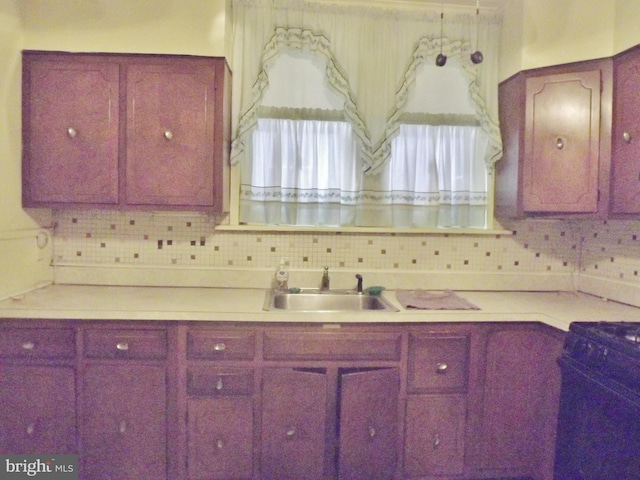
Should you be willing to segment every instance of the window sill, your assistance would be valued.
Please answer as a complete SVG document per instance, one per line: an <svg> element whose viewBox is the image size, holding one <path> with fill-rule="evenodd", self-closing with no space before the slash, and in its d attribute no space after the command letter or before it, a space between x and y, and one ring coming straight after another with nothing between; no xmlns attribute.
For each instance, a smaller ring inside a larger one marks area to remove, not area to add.
<svg viewBox="0 0 640 480"><path fill-rule="evenodd" d="M404 234L430 234L453 235L512 235L513 231L502 228L498 225L499 228L484 229L462 228L401 228L359 227L329 227L279 226L257 225L246 225L216 225L215 229L219 231L260 232L306 233L347 233L401 235Z"/></svg>

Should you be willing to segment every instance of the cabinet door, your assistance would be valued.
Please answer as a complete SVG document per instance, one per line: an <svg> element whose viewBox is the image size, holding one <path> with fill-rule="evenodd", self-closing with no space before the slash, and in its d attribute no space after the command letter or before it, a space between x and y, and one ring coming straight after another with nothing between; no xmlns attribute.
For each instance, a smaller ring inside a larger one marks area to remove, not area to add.
<svg viewBox="0 0 640 480"><path fill-rule="evenodd" d="M251 397L231 397L229 398L190 398L188 402L188 479L193 480L226 479L251 479L253 474L253 409Z"/></svg>
<svg viewBox="0 0 640 480"><path fill-rule="evenodd" d="M327 374L322 371L308 371L292 369L281 369L269 368L264 370L263 379L262 422L262 479L267 480L322 480L324 469L326 410L327 412Z"/></svg>
<svg viewBox="0 0 640 480"><path fill-rule="evenodd" d="M213 185L214 165L214 156L215 68L210 64L174 60L170 63L144 64L131 64L127 66L127 149L126 172L126 203L132 205L171 205L212 206L214 197Z"/></svg>
<svg viewBox="0 0 640 480"><path fill-rule="evenodd" d="M23 168L24 200L25 207L46 203L88 203L117 204L118 198L119 68L117 64L95 61L88 62L56 59L52 61L25 57L23 102L24 110Z"/></svg>
<svg viewBox="0 0 640 480"><path fill-rule="evenodd" d="M75 373L71 367L26 366L5 366L0 368L0 452L7 454L76 454L76 444Z"/></svg>
<svg viewBox="0 0 640 480"><path fill-rule="evenodd" d="M88 364L85 369L84 376L82 430L81 434L83 455L81 459L84 470L82 476L94 480L138 480L144 478L167 479L166 416L166 389L165 370L164 366L138 364L134 365L120 364Z"/></svg>
<svg viewBox="0 0 640 480"><path fill-rule="evenodd" d="M405 451L404 467L406 476L411 477L418 477L428 475L454 475L463 473L464 461L464 450L466 403L464 395L444 395L422 396L413 395L408 398L406 414Z"/></svg>
<svg viewBox="0 0 640 480"><path fill-rule="evenodd" d="M598 208L598 188L599 166L601 74L599 70L531 77L526 80L526 102L525 153L523 175L523 205L526 212L596 213Z"/></svg>
<svg viewBox="0 0 640 480"><path fill-rule="evenodd" d="M612 147L612 179L611 190L612 200L611 209L613 213L640 213L640 98L637 93L640 83L640 50L635 49L614 59L614 112Z"/></svg>
<svg viewBox="0 0 640 480"><path fill-rule="evenodd" d="M373 478L380 480L393 478L396 470L397 458L399 375L397 369L390 368L380 370L345 372L340 376L339 418L339 478L343 480L369 480Z"/></svg>
<svg viewBox="0 0 640 480"><path fill-rule="evenodd" d="M486 373L480 438L479 442L484 450L484 467L495 470L512 468L521 471L527 471L536 478L552 478L552 469L554 454L556 422L558 410L560 383L560 373L557 361L561 354L563 343L561 339L532 328L515 328L489 333L486 356Z"/></svg>

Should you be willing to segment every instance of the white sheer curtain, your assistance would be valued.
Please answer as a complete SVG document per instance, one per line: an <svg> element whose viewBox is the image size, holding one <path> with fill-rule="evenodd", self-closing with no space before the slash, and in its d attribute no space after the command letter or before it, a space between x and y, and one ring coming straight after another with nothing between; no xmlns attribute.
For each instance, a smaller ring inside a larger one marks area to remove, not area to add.
<svg viewBox="0 0 640 480"><path fill-rule="evenodd" d="M401 228L437 228L448 227L485 228L487 208L487 167L483 160L488 144L487 135L478 126L418 125L401 124L399 133L393 140L391 157L378 176L366 179L358 213L357 224L364 226L391 226Z"/></svg>
<svg viewBox="0 0 640 480"><path fill-rule="evenodd" d="M358 195L361 188L362 170L359 166L357 145L350 124L346 122L279 119L259 119L253 134L252 151L253 161L246 164L243 172L240 199L240 215L243 222L253 224L323 226L354 225Z"/></svg>

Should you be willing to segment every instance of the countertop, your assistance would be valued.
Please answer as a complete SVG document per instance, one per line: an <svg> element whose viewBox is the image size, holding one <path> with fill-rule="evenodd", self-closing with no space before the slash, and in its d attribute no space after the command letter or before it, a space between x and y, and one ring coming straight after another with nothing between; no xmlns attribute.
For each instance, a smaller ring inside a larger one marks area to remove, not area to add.
<svg viewBox="0 0 640 480"><path fill-rule="evenodd" d="M477 306L480 310L408 310L402 308L393 291L383 291L383 296L398 308L400 312L317 312L265 311L263 307L267 289L93 286L51 285L0 302L0 318L15 319L143 320L180 320L203 321L258 322L352 323L487 322L540 322L565 331L573 321L640 321L640 308L622 304L581 293L571 292L510 292L464 291L456 293Z"/></svg>

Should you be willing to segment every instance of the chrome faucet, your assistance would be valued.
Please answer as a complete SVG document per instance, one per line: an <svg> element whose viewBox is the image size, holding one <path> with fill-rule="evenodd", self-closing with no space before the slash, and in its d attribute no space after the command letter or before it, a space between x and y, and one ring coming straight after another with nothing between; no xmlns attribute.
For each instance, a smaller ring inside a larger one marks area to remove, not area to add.
<svg viewBox="0 0 640 480"><path fill-rule="evenodd" d="M358 294L363 294L363 280L362 275L358 274L356 274L357 284L356 290Z"/></svg>
<svg viewBox="0 0 640 480"><path fill-rule="evenodd" d="M329 291L330 287L329 268L328 266L325 266L322 278L320 290L323 291Z"/></svg>

